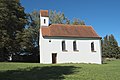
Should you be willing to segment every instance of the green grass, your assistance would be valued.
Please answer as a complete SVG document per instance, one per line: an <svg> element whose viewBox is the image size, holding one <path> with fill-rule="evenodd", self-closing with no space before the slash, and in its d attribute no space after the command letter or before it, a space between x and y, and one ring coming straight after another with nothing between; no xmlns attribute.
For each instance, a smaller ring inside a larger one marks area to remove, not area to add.
<svg viewBox="0 0 120 80"><path fill-rule="evenodd" d="M64 80L62 79L67 80L120 80L120 60L113 60L115 61L110 61L106 62L106 64L99 65L95 64L48 64L44 65L46 64L29 63L17 63L1 62L0 65L0 80Z"/></svg>

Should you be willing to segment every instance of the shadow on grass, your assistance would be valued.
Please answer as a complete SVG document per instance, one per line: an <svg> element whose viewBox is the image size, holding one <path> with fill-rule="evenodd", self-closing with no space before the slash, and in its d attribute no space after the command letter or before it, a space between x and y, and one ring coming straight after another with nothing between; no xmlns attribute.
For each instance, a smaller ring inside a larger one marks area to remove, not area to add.
<svg viewBox="0 0 120 80"><path fill-rule="evenodd" d="M57 79L58 80L65 79L64 75L67 75L72 74L76 72L75 69L76 68L78 67L70 66L45 66L43 67L36 67L30 68L32 67L28 68L15 70L11 70L3 72L0 72L0 80L56 80Z"/></svg>

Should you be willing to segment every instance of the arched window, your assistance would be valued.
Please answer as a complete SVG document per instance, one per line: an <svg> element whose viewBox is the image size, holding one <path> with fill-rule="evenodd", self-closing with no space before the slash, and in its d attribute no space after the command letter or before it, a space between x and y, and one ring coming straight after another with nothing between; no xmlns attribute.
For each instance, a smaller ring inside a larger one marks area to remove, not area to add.
<svg viewBox="0 0 120 80"><path fill-rule="evenodd" d="M62 51L65 51L66 50L66 46L65 41L62 41Z"/></svg>
<svg viewBox="0 0 120 80"><path fill-rule="evenodd" d="M94 48L94 42L92 42L91 45L91 51L95 51Z"/></svg>
<svg viewBox="0 0 120 80"><path fill-rule="evenodd" d="M73 50L76 51L77 50L77 46L76 41L73 41Z"/></svg>

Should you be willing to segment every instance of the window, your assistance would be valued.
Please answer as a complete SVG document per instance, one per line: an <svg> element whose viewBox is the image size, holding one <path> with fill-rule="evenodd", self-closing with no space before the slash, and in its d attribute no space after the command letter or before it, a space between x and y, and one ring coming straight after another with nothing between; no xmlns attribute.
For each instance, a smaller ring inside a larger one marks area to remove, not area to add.
<svg viewBox="0 0 120 80"><path fill-rule="evenodd" d="M94 52L95 51L94 46L94 42L92 42L91 45L91 51Z"/></svg>
<svg viewBox="0 0 120 80"><path fill-rule="evenodd" d="M45 25L46 21L44 18L44 23Z"/></svg>
<svg viewBox="0 0 120 80"><path fill-rule="evenodd" d="M65 41L62 41L62 51L66 51L66 48Z"/></svg>
<svg viewBox="0 0 120 80"><path fill-rule="evenodd" d="M76 51L77 51L77 46L76 41L73 41L73 50Z"/></svg>

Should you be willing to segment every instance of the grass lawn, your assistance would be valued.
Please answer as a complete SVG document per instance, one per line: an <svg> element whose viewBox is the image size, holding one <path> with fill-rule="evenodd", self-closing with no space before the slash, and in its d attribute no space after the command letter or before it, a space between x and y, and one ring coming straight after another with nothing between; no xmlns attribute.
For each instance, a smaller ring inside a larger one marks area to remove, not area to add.
<svg viewBox="0 0 120 80"><path fill-rule="evenodd" d="M106 64L99 65L95 64L48 64L44 65L46 64L30 63L17 63L1 62L0 65L0 80L64 80L62 79L67 80L120 80L120 60L113 60L115 61L110 61L106 62Z"/></svg>

